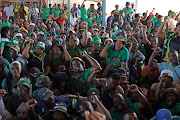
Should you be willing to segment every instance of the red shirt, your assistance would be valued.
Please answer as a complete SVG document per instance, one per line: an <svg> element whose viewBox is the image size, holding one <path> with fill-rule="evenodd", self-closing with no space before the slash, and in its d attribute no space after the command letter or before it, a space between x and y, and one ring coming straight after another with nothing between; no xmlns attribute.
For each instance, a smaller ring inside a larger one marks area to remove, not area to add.
<svg viewBox="0 0 180 120"><path fill-rule="evenodd" d="M156 69L156 70L152 72L150 71L148 75L149 76L151 75L149 74L156 73L160 74L161 72L158 70L160 69ZM141 72L141 75L144 75L146 70L148 69L148 66L145 66Z"/></svg>
<svg viewBox="0 0 180 120"><path fill-rule="evenodd" d="M2 16L3 17L4 17L4 13L3 9L1 10Z"/></svg>
<svg viewBox="0 0 180 120"><path fill-rule="evenodd" d="M64 18L57 18L56 21L57 22L63 23L61 22L66 20Z"/></svg>

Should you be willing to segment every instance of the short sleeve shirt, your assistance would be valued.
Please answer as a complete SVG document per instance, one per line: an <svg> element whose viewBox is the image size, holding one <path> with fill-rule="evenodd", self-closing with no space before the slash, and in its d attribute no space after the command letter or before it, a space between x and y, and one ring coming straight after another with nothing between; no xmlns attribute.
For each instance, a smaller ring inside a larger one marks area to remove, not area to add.
<svg viewBox="0 0 180 120"><path fill-rule="evenodd" d="M53 13L54 11L54 17L59 17L60 12L58 8L56 9L54 9Z"/></svg>
<svg viewBox="0 0 180 120"><path fill-rule="evenodd" d="M42 8L42 14L43 12L42 16L43 17L41 18L46 20L49 15L50 11L50 9L48 8Z"/></svg>
<svg viewBox="0 0 180 120"><path fill-rule="evenodd" d="M107 56L106 65L107 67L110 63L114 63L116 65L108 70L110 70L110 71L114 72L117 68L121 66L121 63L122 61L128 63L129 57L129 53L127 49L128 48L126 48L123 46L120 51L116 51L115 49L115 45L110 45L107 50L108 58Z"/></svg>
<svg viewBox="0 0 180 120"><path fill-rule="evenodd" d="M163 63L159 63L157 64L160 71L168 69L168 70L172 71L173 75L174 84L175 83L177 83L178 82L180 78L179 79L180 75L180 65L179 65L175 67L171 64L173 63L164 62ZM178 74L178 75L177 76L177 74Z"/></svg>
<svg viewBox="0 0 180 120"><path fill-rule="evenodd" d="M77 47L74 49L73 50L69 49L69 47L68 48L67 50L70 55L72 58L77 57L81 57L82 59L81 53L84 49L83 45L80 43L79 43ZM67 43L67 46L69 46L69 45Z"/></svg>
<svg viewBox="0 0 180 120"><path fill-rule="evenodd" d="M81 18L86 19L87 17L87 9L86 9L82 7L80 8L81 14Z"/></svg>
<svg viewBox="0 0 180 120"><path fill-rule="evenodd" d="M4 79L2 83L2 87L4 87L6 89L7 93L8 96L9 94L6 83L6 79ZM15 87L16 83L15 83L11 81L11 86L12 88Z"/></svg>

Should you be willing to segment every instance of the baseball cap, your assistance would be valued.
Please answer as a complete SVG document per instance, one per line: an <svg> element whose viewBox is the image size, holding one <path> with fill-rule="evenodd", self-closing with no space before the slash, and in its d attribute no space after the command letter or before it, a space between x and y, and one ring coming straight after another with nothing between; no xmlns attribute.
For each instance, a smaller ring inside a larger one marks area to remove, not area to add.
<svg viewBox="0 0 180 120"><path fill-rule="evenodd" d="M126 5L130 5L130 2L126 2Z"/></svg>
<svg viewBox="0 0 180 120"><path fill-rule="evenodd" d="M52 95L55 93L53 92L47 88L45 87L43 88L41 88L38 92L38 97L42 100L47 101L51 94Z"/></svg>
<svg viewBox="0 0 180 120"><path fill-rule="evenodd" d="M150 11L149 16L153 16L154 14L155 13L151 12Z"/></svg>
<svg viewBox="0 0 180 120"><path fill-rule="evenodd" d="M124 76L128 75L127 74L126 70L124 68L120 67L114 72Z"/></svg>
<svg viewBox="0 0 180 120"><path fill-rule="evenodd" d="M56 38L56 41L58 41L62 43L63 43L63 39L61 38Z"/></svg>
<svg viewBox="0 0 180 120"><path fill-rule="evenodd" d="M29 75L33 77L38 77L40 74L40 70L36 67L32 67L29 72Z"/></svg>
<svg viewBox="0 0 180 120"><path fill-rule="evenodd" d="M26 28L21 28L20 31L22 32L26 32L28 35L28 30L24 29Z"/></svg>
<svg viewBox="0 0 180 120"><path fill-rule="evenodd" d="M109 34L105 32L105 33L102 34L101 38L109 38Z"/></svg>
<svg viewBox="0 0 180 120"><path fill-rule="evenodd" d="M35 86L39 88L51 86L50 85L53 83L49 80L51 79L47 76L40 75L37 79L36 84L35 82Z"/></svg>
<svg viewBox="0 0 180 120"><path fill-rule="evenodd" d="M93 28L92 31L96 31L94 30L99 31L99 29L95 28Z"/></svg>
<svg viewBox="0 0 180 120"><path fill-rule="evenodd" d="M35 24L34 23L30 23L29 26L31 26L35 27Z"/></svg>
<svg viewBox="0 0 180 120"><path fill-rule="evenodd" d="M156 114L156 120L172 120L172 115L170 111L166 109L159 109Z"/></svg>
<svg viewBox="0 0 180 120"><path fill-rule="evenodd" d="M92 43L101 43L101 39L99 37L95 37L92 39Z"/></svg>
<svg viewBox="0 0 180 120"><path fill-rule="evenodd" d="M40 47L44 49L43 50L45 49L45 44L42 42L38 42L36 46L36 47Z"/></svg>
<svg viewBox="0 0 180 120"><path fill-rule="evenodd" d="M24 85L28 87L30 90L30 86L31 82L30 79L26 78L27 77L24 77L20 78L20 79L16 85L16 86L19 85Z"/></svg>
<svg viewBox="0 0 180 120"><path fill-rule="evenodd" d="M96 88L92 88L88 90L87 96L94 95L99 95L100 97L100 91Z"/></svg>
<svg viewBox="0 0 180 120"><path fill-rule="evenodd" d="M14 61L11 63L11 67L13 64L18 64L20 67L21 69L21 63L18 61Z"/></svg>
<svg viewBox="0 0 180 120"><path fill-rule="evenodd" d="M126 43L125 38L122 36L117 36L116 40L115 38L114 40L122 41L125 45Z"/></svg>
<svg viewBox="0 0 180 120"><path fill-rule="evenodd" d="M12 45L10 49L12 49L16 51L16 52L20 52L20 49L18 45L13 45L13 47Z"/></svg>
<svg viewBox="0 0 180 120"><path fill-rule="evenodd" d="M118 25L118 22L114 22L113 25Z"/></svg>
<svg viewBox="0 0 180 120"><path fill-rule="evenodd" d="M52 42L48 40L47 40L44 42L45 46L52 46Z"/></svg>
<svg viewBox="0 0 180 120"><path fill-rule="evenodd" d="M77 45L79 44L79 39L76 37L71 37L70 40L75 40Z"/></svg>
<svg viewBox="0 0 180 120"><path fill-rule="evenodd" d="M52 47L55 46L61 47L60 48L60 50L63 51L62 45L60 44L63 44L59 41L56 40L52 42Z"/></svg>
<svg viewBox="0 0 180 120"><path fill-rule="evenodd" d="M15 36L15 37L20 36L22 40L23 38L23 37L21 33L17 33Z"/></svg>
<svg viewBox="0 0 180 120"><path fill-rule="evenodd" d="M162 73L161 74L158 79L160 80L163 74L165 73L169 74L167 75L173 79L173 73L169 70L164 70L160 72Z"/></svg>
<svg viewBox="0 0 180 120"><path fill-rule="evenodd" d="M171 11L171 16L175 15L177 13L173 11L172 13Z"/></svg>
<svg viewBox="0 0 180 120"><path fill-rule="evenodd" d="M56 35L56 33L54 32L49 33L52 35Z"/></svg>
<svg viewBox="0 0 180 120"><path fill-rule="evenodd" d="M108 40L109 41L110 40L113 44L113 40L110 38L106 39L104 42L104 46Z"/></svg>
<svg viewBox="0 0 180 120"><path fill-rule="evenodd" d="M66 115L66 116L70 117L70 115L67 111L67 107L65 103L61 102L57 103L56 103L54 107L55 108L48 110L51 112L59 111L65 113Z"/></svg>
<svg viewBox="0 0 180 120"><path fill-rule="evenodd" d="M44 32L40 31L42 32L38 32L38 35L44 35Z"/></svg>
<svg viewBox="0 0 180 120"><path fill-rule="evenodd" d="M20 33L20 30L18 29L16 29L12 32L16 32Z"/></svg>

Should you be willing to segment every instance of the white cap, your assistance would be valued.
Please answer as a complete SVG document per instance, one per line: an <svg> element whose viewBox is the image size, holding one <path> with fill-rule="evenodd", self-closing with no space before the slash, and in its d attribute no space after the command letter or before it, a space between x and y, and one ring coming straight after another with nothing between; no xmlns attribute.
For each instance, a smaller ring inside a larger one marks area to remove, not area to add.
<svg viewBox="0 0 180 120"><path fill-rule="evenodd" d="M106 43L106 41L110 41L108 40L112 41L113 44L113 40L110 38L109 38L104 41L104 46Z"/></svg>
<svg viewBox="0 0 180 120"><path fill-rule="evenodd" d="M90 36L92 35L91 32L87 32L87 35Z"/></svg>
<svg viewBox="0 0 180 120"><path fill-rule="evenodd" d="M29 25L30 27L30 25L35 27L35 24L34 23L30 23Z"/></svg>
<svg viewBox="0 0 180 120"><path fill-rule="evenodd" d="M99 31L99 29L95 28L93 28L92 31L96 31L95 30Z"/></svg>
<svg viewBox="0 0 180 120"><path fill-rule="evenodd" d="M41 35L39 34L44 35L44 32L40 31L42 32L38 32L38 35Z"/></svg>
<svg viewBox="0 0 180 120"><path fill-rule="evenodd" d="M15 36L15 38L18 36L22 37L20 38L23 39L23 37L21 33L17 33Z"/></svg>
<svg viewBox="0 0 180 120"><path fill-rule="evenodd" d="M169 70L164 70L162 71L161 72L161 76L160 74L159 80L160 80L163 74L166 73L168 74L168 76L172 77L173 80L173 73Z"/></svg>

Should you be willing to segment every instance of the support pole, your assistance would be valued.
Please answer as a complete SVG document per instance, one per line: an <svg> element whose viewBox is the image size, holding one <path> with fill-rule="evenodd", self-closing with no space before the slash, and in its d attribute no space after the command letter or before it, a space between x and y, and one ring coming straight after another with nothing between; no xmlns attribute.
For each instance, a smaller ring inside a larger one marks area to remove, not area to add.
<svg viewBox="0 0 180 120"><path fill-rule="evenodd" d="M106 0L102 0L102 25L105 26L106 26Z"/></svg>
<svg viewBox="0 0 180 120"><path fill-rule="evenodd" d="M68 22L70 22L70 14L71 16L70 9L70 0L68 0Z"/></svg>

